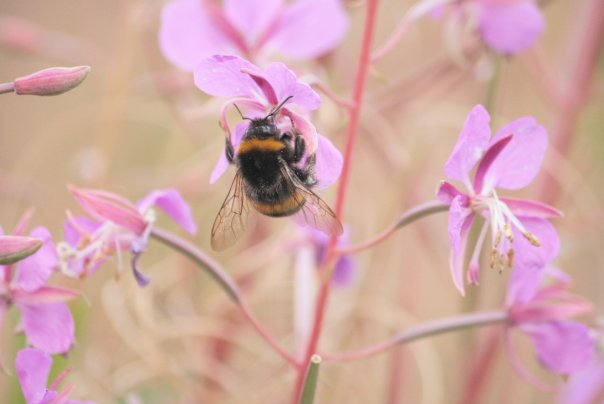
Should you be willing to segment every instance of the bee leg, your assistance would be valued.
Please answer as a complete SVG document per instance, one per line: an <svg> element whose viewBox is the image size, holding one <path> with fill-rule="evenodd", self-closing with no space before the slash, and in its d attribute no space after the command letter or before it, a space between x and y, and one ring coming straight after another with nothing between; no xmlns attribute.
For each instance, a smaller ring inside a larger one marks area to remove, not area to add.
<svg viewBox="0 0 604 404"><path fill-rule="evenodd" d="M225 155L230 165L231 164L233 163L234 155L234 148L229 139L227 137L226 139L226 144L225 151Z"/></svg>
<svg viewBox="0 0 604 404"><path fill-rule="evenodd" d="M306 148L304 139L303 138L300 134L296 134L294 146L294 154L293 158L294 162L299 162L302 158L304 154Z"/></svg>
<svg viewBox="0 0 604 404"><path fill-rule="evenodd" d="M316 155L312 154L307 158L306 163L304 168L295 168L294 172L303 184L310 188L318 183L315 176L314 169L316 161Z"/></svg>

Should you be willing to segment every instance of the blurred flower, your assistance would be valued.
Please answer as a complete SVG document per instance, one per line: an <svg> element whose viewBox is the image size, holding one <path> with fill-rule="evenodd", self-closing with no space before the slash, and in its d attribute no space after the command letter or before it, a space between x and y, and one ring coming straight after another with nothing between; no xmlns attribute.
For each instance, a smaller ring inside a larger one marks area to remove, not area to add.
<svg viewBox="0 0 604 404"><path fill-rule="evenodd" d="M227 109L235 104L248 118L259 118L265 116L281 103L285 105L274 116L275 123L282 133L299 133L304 138L306 146L305 155L298 164L302 168L310 156L316 153L316 161L315 172L318 189L324 188L335 182L339 176L342 168L342 155L328 139L318 134L314 126L306 116L308 111L317 109L321 102L320 97L306 84L299 81L294 73L281 63L272 63L263 70L243 59L236 56L224 55L216 55L202 61L195 71L195 83L203 91L211 95L232 98L223 105L220 122L221 126L227 133L228 139L236 150L250 124L249 120L239 123L232 132L226 117ZM225 172L229 164L226 156L223 152L211 175L210 183L214 183ZM294 106L299 107L299 112L294 112Z"/></svg>
<svg viewBox="0 0 604 404"><path fill-rule="evenodd" d="M63 272L71 276L83 277L95 271L108 257L116 255L118 262L118 275L123 268L121 251L130 250L132 257L132 269L138 283L145 286L150 280L138 270L137 263L139 257L145 249L155 220L155 212L150 207L156 206L163 210L171 219L191 234L195 234L197 229L189 208L185 201L175 189L154 190L135 205L118 195L100 190L68 187L77 202L93 217L75 217L68 212L68 217L65 223L65 235L66 241L59 244L58 249Z"/></svg>
<svg viewBox="0 0 604 404"><path fill-rule="evenodd" d="M560 392L558 399L558 404L591 404L600 402L604 396L604 353L602 349L602 336L601 332L596 332L596 338L600 338L598 351L589 364L578 371L571 374L567 382Z"/></svg>
<svg viewBox="0 0 604 404"><path fill-rule="evenodd" d="M543 268L557 253L559 243L556 231L546 219L561 215L555 208L533 200L499 197L496 188L515 190L528 185L538 173L547 145L547 132L531 117L520 118L504 126L492 138L489 126L490 114L480 105L476 105L469 114L454 149L445 166L445 173L448 178L460 181L466 186L467 193L462 192L446 181L442 182L438 192L439 199L450 206L448 225L449 237L452 251L450 262L454 283L463 295L463 262L470 229L477 215L484 216L485 222L470 261L468 279L470 283L477 284L479 277L478 258L488 229L490 228L492 244L490 267L502 270L506 267ZM473 181L469 173L477 166Z"/></svg>
<svg viewBox="0 0 604 404"><path fill-rule="evenodd" d="M160 48L167 59L182 69L192 71L203 58L216 54L233 53L254 59L273 53L280 53L293 59L308 59L317 57L336 47L343 38L348 26L348 18L342 7L340 0L299 0L286 4L281 0L224 0L222 10L214 0L174 0L164 7L161 18L161 25L159 34Z"/></svg>
<svg viewBox="0 0 604 404"><path fill-rule="evenodd" d="M536 41L543 31L545 26L545 20L538 6L534 0L465 0L459 4L455 4L446 9L440 6L435 9L434 15L439 16L447 9L453 25L465 25L468 20L475 27L484 43L490 48L502 54L514 54L530 48Z"/></svg>
<svg viewBox="0 0 604 404"><path fill-rule="evenodd" d="M6 265L15 263L35 253L43 245L43 241L39 239L29 237L0 235L0 265Z"/></svg>
<svg viewBox="0 0 604 404"><path fill-rule="evenodd" d="M92 402L85 402L68 399L68 396L73 389L73 385L69 385L61 391L57 391L58 386L66 375L66 371L61 374L47 388L47 383L52 364L52 358L46 353L33 348L26 348L19 351L16 358L16 368L17 374L23 395L27 404L92 404Z"/></svg>
<svg viewBox="0 0 604 404"><path fill-rule="evenodd" d="M356 262L354 258L348 255L342 255L336 261L331 280L333 285L344 287L350 285L354 278L356 271ZM328 244L331 237L323 232L308 226L304 227L304 228L314 248L316 267L319 268L325 258L325 254L327 250ZM338 239L338 247L346 247L349 243L349 234L346 228L344 232Z"/></svg>
<svg viewBox="0 0 604 404"><path fill-rule="evenodd" d="M87 76L90 70L90 66L78 66L69 68L61 67L55 67L42 70L23 77L15 79L14 84L14 92L19 95L40 95L45 96L54 95L58 95L77 87Z"/></svg>
<svg viewBox="0 0 604 404"><path fill-rule="evenodd" d="M532 340L536 350L539 362L550 371L560 374L569 374L578 371L588 365L594 355L594 342L590 335L588 327L578 322L566 320L570 317L582 314L590 310L592 306L584 298L570 294L567 290L571 279L565 274L555 268L547 267L543 269L530 268L514 271L511 275L507 293L506 304L512 326L528 335ZM546 275L554 279L554 283L542 287L543 281ZM521 365L512 357L516 369L520 369Z"/></svg>
<svg viewBox="0 0 604 404"><path fill-rule="evenodd" d="M57 270L58 264L54 243L48 230L43 227L38 227L32 230L30 236L43 241L43 245L36 253L14 265L0 267L0 325L6 311L13 305L21 312L21 322L19 328L23 330L27 338L28 343L48 353L63 353L68 351L74 342L74 321L68 308L64 302L78 295L75 291L46 285L52 274Z"/></svg>

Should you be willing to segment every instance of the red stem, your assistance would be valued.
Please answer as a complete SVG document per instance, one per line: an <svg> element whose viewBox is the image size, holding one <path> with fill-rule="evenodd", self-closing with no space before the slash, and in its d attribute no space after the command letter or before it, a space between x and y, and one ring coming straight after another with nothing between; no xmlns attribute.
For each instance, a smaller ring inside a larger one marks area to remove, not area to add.
<svg viewBox="0 0 604 404"><path fill-rule="evenodd" d="M353 103L350 109L350 119L346 134L346 142L343 159L343 166L336 198L335 213L338 218L342 217L347 187L349 181L351 160L359 124L361 107L367 75L371 61L371 46L375 29L377 13L378 0L367 0L367 10L358 67L353 94ZM315 315L311 333L301 362L302 366L298 370L293 399L294 404L299 403L305 380L305 370L312 356L316 351L321 331L330 291L331 270L322 271L325 275L318 295L315 307ZM333 236L330 240L327 251L325 260L322 265L325 268L331 268L337 254L336 249L337 237Z"/></svg>
<svg viewBox="0 0 604 404"><path fill-rule="evenodd" d="M575 128L583 107L588 100L594 75L597 65L597 60L604 42L604 2L600 0L590 0L585 7L575 26L579 35L571 42L567 60L573 61L567 72L562 95L563 104L559 106L559 110L552 134L553 147L557 149L560 155L564 157L568 156L573 139L576 135ZM562 189L556 180L552 175L548 175L542 184L541 192L542 200L552 204L560 197Z"/></svg>

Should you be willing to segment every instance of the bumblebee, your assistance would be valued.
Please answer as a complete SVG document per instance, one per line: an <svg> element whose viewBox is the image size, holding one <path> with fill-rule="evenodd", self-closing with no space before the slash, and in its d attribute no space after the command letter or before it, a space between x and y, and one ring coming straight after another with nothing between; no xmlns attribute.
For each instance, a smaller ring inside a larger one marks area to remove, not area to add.
<svg viewBox="0 0 604 404"><path fill-rule="evenodd" d="M275 116L281 108L291 97L289 97L264 117L252 119L241 116L251 121L236 151L227 137L225 152L228 162L237 165L237 172L227 195L214 222L211 233L211 245L214 250L223 250L233 245L240 236L245 232L251 205L256 211L267 216L278 217L296 215L307 224L330 235L338 235L342 233L342 225L328 205L310 189L317 182L314 176L315 154L308 156L301 169L299 166L306 150L304 138L296 131L292 121L292 131L282 133L275 123Z"/></svg>

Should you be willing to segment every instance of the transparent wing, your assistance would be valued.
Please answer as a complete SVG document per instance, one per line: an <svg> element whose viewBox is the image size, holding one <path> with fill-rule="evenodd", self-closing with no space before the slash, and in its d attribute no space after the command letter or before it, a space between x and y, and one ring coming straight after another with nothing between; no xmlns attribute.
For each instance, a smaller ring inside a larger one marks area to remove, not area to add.
<svg viewBox="0 0 604 404"><path fill-rule="evenodd" d="M233 245L242 235L246 231L249 213L249 205L243 187L243 178L239 170L236 174L230 189L226 197L214 222L211 233L211 246L213 250L220 251L226 249Z"/></svg>
<svg viewBox="0 0 604 404"><path fill-rule="evenodd" d="M296 189L294 197L302 207L294 216L294 219L330 235L338 235L342 234L343 230L342 224L328 205L316 194L305 186L289 168L284 164L281 168L284 174L289 178Z"/></svg>

